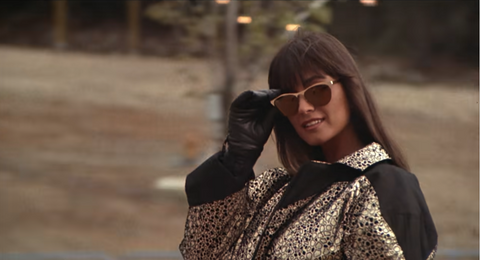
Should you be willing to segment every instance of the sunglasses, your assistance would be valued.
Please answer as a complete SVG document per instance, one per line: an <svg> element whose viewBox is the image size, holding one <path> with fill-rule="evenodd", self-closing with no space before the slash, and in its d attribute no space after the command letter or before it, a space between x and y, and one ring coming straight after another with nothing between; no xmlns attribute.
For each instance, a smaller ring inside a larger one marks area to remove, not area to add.
<svg viewBox="0 0 480 260"><path fill-rule="evenodd" d="M331 91L330 86L331 86L339 81L330 81L327 83L317 83L313 85L308 87L302 91L297 93L288 93L280 95L271 101L271 104L279 109L282 114L286 116L290 116L294 115L298 112L299 100L299 95L304 95L305 99L311 104L316 107L326 105L330 102L331 98Z"/></svg>

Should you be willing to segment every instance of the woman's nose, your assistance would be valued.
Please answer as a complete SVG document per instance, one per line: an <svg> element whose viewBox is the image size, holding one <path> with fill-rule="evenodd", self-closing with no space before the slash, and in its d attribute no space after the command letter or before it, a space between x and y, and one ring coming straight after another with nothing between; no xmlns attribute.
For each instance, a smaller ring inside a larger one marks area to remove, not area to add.
<svg viewBox="0 0 480 260"><path fill-rule="evenodd" d="M299 102L298 113L305 113L313 111L315 109L313 105L308 102L305 98L304 95L300 95L299 98Z"/></svg>

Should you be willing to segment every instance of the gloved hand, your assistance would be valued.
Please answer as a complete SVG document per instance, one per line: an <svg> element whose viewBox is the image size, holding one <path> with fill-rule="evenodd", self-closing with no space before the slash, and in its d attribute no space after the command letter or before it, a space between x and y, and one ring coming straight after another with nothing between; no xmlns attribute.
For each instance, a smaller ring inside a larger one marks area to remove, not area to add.
<svg viewBox="0 0 480 260"><path fill-rule="evenodd" d="M270 100L281 94L281 90L277 89L268 89L270 90L246 91L239 95L232 103L230 107L228 126L228 134L224 146L223 163L227 169L231 171L234 175L240 175L251 171L258 158L263 150L264 145L267 141L273 128L275 117L281 114L278 110L270 104Z"/></svg>

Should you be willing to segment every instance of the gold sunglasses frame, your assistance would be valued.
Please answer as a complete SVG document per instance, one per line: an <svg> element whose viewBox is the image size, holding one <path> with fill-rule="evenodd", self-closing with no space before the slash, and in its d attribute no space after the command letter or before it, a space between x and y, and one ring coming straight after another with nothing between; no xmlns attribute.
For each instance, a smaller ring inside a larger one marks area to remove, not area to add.
<svg viewBox="0 0 480 260"><path fill-rule="evenodd" d="M326 85L329 87L330 87L339 82L338 80L333 80L335 81L322 82L316 83L304 89L304 90L297 93L288 93L282 94L271 100L270 102L272 106L275 106L275 101L280 98L286 96L290 96L292 95L298 98L298 96L303 95L308 90L316 86L321 85Z"/></svg>

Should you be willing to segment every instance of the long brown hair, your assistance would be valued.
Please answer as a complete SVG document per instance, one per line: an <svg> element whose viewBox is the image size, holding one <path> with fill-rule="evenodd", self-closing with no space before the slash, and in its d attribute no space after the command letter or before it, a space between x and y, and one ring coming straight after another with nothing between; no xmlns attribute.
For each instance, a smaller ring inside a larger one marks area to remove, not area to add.
<svg viewBox="0 0 480 260"><path fill-rule="evenodd" d="M343 86L351 111L351 122L362 143L367 144L374 141L380 144L390 156L394 164L404 169L409 170L408 164L397 146L389 136L383 126L371 95L366 87L353 58L343 44L330 34L306 32L298 30L294 37L280 49L270 64L268 80L270 89L280 89L284 92L295 92L295 86L306 72L314 72L318 74L326 74L340 81ZM286 116L276 119L274 130L278 155L281 162L290 173L295 174L301 165L310 160L325 160L321 148L308 145L297 133Z"/></svg>

